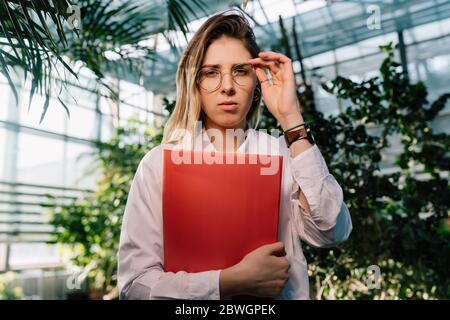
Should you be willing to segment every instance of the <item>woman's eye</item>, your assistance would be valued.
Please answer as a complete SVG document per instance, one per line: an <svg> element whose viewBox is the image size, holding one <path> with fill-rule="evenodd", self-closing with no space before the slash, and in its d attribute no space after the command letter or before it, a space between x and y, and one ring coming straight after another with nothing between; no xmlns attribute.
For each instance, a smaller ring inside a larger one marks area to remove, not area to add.
<svg viewBox="0 0 450 320"><path fill-rule="evenodd" d="M244 68L237 68L239 69L235 69L234 72L235 75L246 75L249 71L248 69Z"/></svg>
<svg viewBox="0 0 450 320"><path fill-rule="evenodd" d="M204 72L204 76L209 77L213 77L218 76L219 72L215 70L208 70Z"/></svg>

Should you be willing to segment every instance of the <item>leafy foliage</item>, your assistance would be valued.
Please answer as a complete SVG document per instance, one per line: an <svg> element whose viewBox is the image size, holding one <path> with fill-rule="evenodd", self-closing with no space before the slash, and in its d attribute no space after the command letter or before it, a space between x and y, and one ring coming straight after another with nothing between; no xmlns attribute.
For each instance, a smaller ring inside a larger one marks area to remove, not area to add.
<svg viewBox="0 0 450 320"><path fill-rule="evenodd" d="M446 298L450 294L448 274L450 234L449 229L450 190L448 176L441 174L449 168L449 135L433 133L430 123L446 105L449 95L444 95L431 104L427 100L427 90L422 83L411 84L394 60L393 46L382 47L387 56L380 69L380 75L359 83L340 77L323 87L329 92L346 101L348 105L342 114L326 117L315 109L309 90L299 90L299 100L308 102L302 113L314 130L315 139L327 162L330 170L342 187L353 220L354 230L346 243L331 249L319 249L304 245L304 252L309 263L312 297L319 299L415 299ZM131 122L130 128L119 128L114 139L110 143L100 145L98 156L102 176L95 194L89 194L68 206L55 206L53 222L58 231L55 241L81 247L74 255L74 262L82 266L92 265L91 279L96 279L106 291L115 286L116 256L122 215L129 187L135 170L146 151L161 143L162 132L155 134ZM383 152L390 146L396 135L400 135L403 150L397 160L397 171L392 173L381 173ZM369 275L367 268L374 264L381 269L380 289L368 288ZM173 108L174 102L164 99L167 109ZM277 127L273 120L262 119L269 126Z"/></svg>
<svg viewBox="0 0 450 320"><path fill-rule="evenodd" d="M342 77L322 86L325 90L348 103L346 110L337 116L326 117L316 110L313 92L303 72L303 83L298 89L298 97L303 108L303 117L313 126L315 139L332 173L343 188L345 202L349 206L354 228L349 240L338 248L319 250L305 245L305 255L309 262L312 296L318 299L374 299L445 298L450 295L450 285L447 268L450 257L450 192L448 175L450 164L449 145L450 135L433 133L431 123L448 102L450 94L444 94L431 104L427 99L428 91L422 82L412 84L394 58L394 46L390 44L380 48L387 56L380 67L379 75L358 83ZM397 172L381 174L381 165L386 163L382 155L391 145L392 140L401 136L401 152L395 163ZM291 57L289 39L294 39L297 60L303 63L295 29L289 38L280 18L281 39L277 49ZM379 289L369 289L367 283L371 279L367 268L374 265L380 268L382 278Z"/></svg>
<svg viewBox="0 0 450 320"><path fill-rule="evenodd" d="M339 77L323 88L329 92L346 101L350 104L342 114L325 118L315 110L307 110L304 115L316 130L316 140L329 165L330 170L343 187L344 197L352 216L354 230L348 242L332 250L307 249L305 253L311 263L312 287L316 289L316 298L445 298L450 292L450 285L447 275L450 239L441 226L449 221L450 197L449 179L441 174L450 167L449 148L450 135L433 133L430 123L444 107L450 95L446 93L430 105L427 100L427 90L422 83L411 84L394 59L392 44L381 48L387 55L380 69L380 75L358 83ZM380 290L368 290L367 286L351 286L356 271L362 272L371 265L379 266L383 275ZM383 153L389 146L396 135L401 135L402 150L396 162L398 170L394 173L382 174L380 168ZM332 281L324 281L332 275Z"/></svg>
<svg viewBox="0 0 450 320"><path fill-rule="evenodd" d="M316 110L311 89L306 82L298 89L298 97L303 107L303 116L314 129L315 139L333 174L343 188L345 201L351 212L354 229L348 242L334 249L318 249L305 246L305 254L309 262L312 296L318 299L374 299L444 298L450 295L450 284L448 280L450 216L450 192L448 175L450 163L449 154L450 135L433 133L431 123L448 102L450 94L445 94L430 104L427 99L428 91L422 82L412 84L394 60L394 49L391 44L381 48L387 55L380 68L380 75L359 83L340 77L322 87L349 104L345 111L337 116L326 117ZM397 136L401 137L401 151L395 163L397 170L393 173L381 173L381 164L387 164L382 155ZM367 268L374 265L379 266L382 277L379 290L369 290L367 282L370 277ZM261 123L270 127L277 127L276 120L264 109Z"/></svg>
<svg viewBox="0 0 450 320"><path fill-rule="evenodd" d="M94 193L86 193L74 202L67 205L60 205L55 201L50 201L50 208L51 222L56 228L55 237L52 243L61 243L66 244L71 253L73 262L78 266L82 267L87 275L88 287L92 290L107 292L112 291L116 284L117 255L122 218L129 190L137 165L146 153L161 142L163 135L143 126L138 122L131 119L127 127L120 127L116 129L115 136L107 143L97 142L96 164L101 176L97 182L97 187Z"/></svg>
<svg viewBox="0 0 450 320"><path fill-rule="evenodd" d="M15 80L11 76L11 68L18 67L24 71L25 79L31 74L30 106L31 100L35 93L41 93L45 98L41 122L49 105L51 93L55 85L52 80L51 76L59 63L74 76L78 76L59 54L60 46L67 46L67 40L63 24L68 17L70 0L56 0L52 6L49 1L41 0L20 1L16 0L1 0L0 5L0 39L6 39L5 42L0 42L0 71L6 78L18 102L18 97ZM63 106L68 110L64 102L60 100ZM61 83L58 89L62 90Z"/></svg>
<svg viewBox="0 0 450 320"><path fill-rule="evenodd" d="M30 104L33 96L38 93L45 97L41 119L43 120L48 108L52 94L58 99L69 115L69 109L59 96L66 86L66 71L78 78L73 62L80 62L95 74L100 85L106 88L113 98L117 97L117 93L105 80L106 71L113 70L124 73L133 73L140 80L146 62L153 58L153 50L143 43L151 34L150 26L164 21L165 15L161 16L161 9L167 10L167 23L159 30L168 36L168 31L180 30L185 36L187 31L188 13L195 18L199 12L205 12L206 8L202 0L165 0L162 7L146 2L137 3L131 0L121 1L97 0L55 0L51 2L44 0L0 0L0 39L5 38L5 42L0 42L0 72L5 76L18 101L16 82L11 73L15 66L24 71L25 80L29 75L31 79ZM81 21L77 21L78 8Z"/></svg>
<svg viewBox="0 0 450 320"><path fill-rule="evenodd" d="M5 272L7 273L0 274L0 300L16 300L21 299L24 297L23 293L22 288L18 287L13 287L12 284L16 277L16 273L12 272Z"/></svg>

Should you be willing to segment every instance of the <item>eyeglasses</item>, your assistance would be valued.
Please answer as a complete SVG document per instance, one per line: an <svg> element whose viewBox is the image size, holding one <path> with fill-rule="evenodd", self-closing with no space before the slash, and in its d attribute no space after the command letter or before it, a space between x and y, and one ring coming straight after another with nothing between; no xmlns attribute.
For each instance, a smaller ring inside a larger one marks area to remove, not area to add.
<svg viewBox="0 0 450 320"><path fill-rule="evenodd" d="M203 89L209 92L213 92L219 89L222 84L223 78L226 73L222 73L219 68L213 67L205 67L199 70L196 81L199 86ZM234 82L238 85L243 87L252 85L256 76L252 66L249 64L240 64L234 66L231 71L231 75Z"/></svg>

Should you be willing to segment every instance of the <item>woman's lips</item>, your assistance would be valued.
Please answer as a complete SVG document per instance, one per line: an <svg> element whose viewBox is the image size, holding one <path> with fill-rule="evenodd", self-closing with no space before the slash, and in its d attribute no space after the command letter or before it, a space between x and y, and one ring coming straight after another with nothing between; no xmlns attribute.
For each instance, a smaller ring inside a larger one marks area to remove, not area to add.
<svg viewBox="0 0 450 320"><path fill-rule="evenodd" d="M232 111L237 109L238 108L238 104L237 103L234 103L230 104L221 104L219 105L223 110L228 111Z"/></svg>

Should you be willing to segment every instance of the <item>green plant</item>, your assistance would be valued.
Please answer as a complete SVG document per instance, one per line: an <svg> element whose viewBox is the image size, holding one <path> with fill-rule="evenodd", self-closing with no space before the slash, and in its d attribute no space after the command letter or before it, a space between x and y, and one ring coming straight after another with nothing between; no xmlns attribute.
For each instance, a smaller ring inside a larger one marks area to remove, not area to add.
<svg viewBox="0 0 450 320"><path fill-rule="evenodd" d="M15 0L2 0L0 4L0 46L0 71L6 78L12 89L17 101L18 97L15 81L11 77L11 69L18 67L24 71L26 77L31 74L31 97L37 91L49 96L50 92L51 72L58 62L76 77L76 75L59 54L59 45L66 46L67 40L63 25L67 19L70 4L70 0L57 0L52 6L48 1L42 0L19 1ZM48 105L48 98L43 106Z"/></svg>
<svg viewBox="0 0 450 320"><path fill-rule="evenodd" d="M411 83L394 60L393 45L382 47L387 56L380 69L380 75L358 83L341 77L324 85L324 89L346 102L347 108L340 115L326 117L315 109L312 90L299 90L299 98L304 107L303 116L314 129L315 138L332 172L342 187L353 221L354 229L348 242L331 249L320 249L303 246L308 261L311 284L311 296L317 299L422 299L445 298L450 296L450 282L447 276L450 254L449 214L450 204L449 179L441 173L449 171L449 135L433 133L430 123L444 107L450 95L446 94L431 104L427 101L427 90L422 83ZM97 191L69 205L54 207L53 223L57 228L56 241L83 248L74 257L74 262L82 266L93 265L91 279L99 278L106 292L115 285L116 257L121 219L130 183L138 163L146 151L160 143L161 133L148 135L144 129L132 123L129 128L119 128L115 137L110 143L99 147L98 158L102 174ZM398 156L396 173L382 174L380 165L383 159L383 153L390 145L395 134L400 135L403 152ZM380 289L369 289L367 267L377 265L381 272ZM173 108L174 102L164 99L167 109ZM277 123L270 120L265 122L274 127Z"/></svg>
<svg viewBox="0 0 450 320"><path fill-rule="evenodd" d="M344 197L352 216L354 230L348 242L337 248L321 250L307 248L305 253L311 263L311 279L316 298L398 298L403 299L416 298L444 298L450 295L450 283L447 276L447 267L450 261L450 236L441 229L449 221L450 205L449 179L441 174L450 170L450 135L433 133L430 123L445 106L450 94L445 94L431 104L427 100L427 88L421 83L411 83L395 60L392 44L381 48L387 55L380 69L380 75L358 83L339 77L329 84L324 84L324 89L349 103L345 111L338 116L325 118L315 110L306 110L304 115L316 130L316 140L329 165L330 170L343 187ZM402 150L396 162L397 172L381 174L382 152L388 148L395 135L401 135ZM367 286L351 286L357 270L360 276L366 274L365 270L372 265L379 265L382 275L381 287L377 290L367 290Z"/></svg>
<svg viewBox="0 0 450 320"><path fill-rule="evenodd" d="M38 93L45 97L41 119L42 121L47 111L51 95L58 99L69 116L69 110L65 103L59 96L66 84L65 72L67 71L77 78L77 70L74 70L74 62L80 62L95 74L100 85L106 87L113 96L118 95L104 80L107 72L113 70L120 73L134 73L139 80L145 62L153 57L153 50L141 43L149 37L152 32L151 27L161 20L167 19L166 27L158 29L169 38L169 31L180 30L185 36L187 32L188 14L196 17L198 13L205 13L206 7L202 0L166 0L160 5L153 3L142 3L138 4L134 1L84 0L55 0L51 2L46 0L0 0L0 39L6 39L0 41L0 71L7 79L17 100L16 82L10 75L16 67L24 72L24 78L31 77L30 106L34 95ZM166 10L166 14L161 15L161 10ZM77 21L79 12L81 21ZM56 73L60 79L54 79Z"/></svg>
<svg viewBox="0 0 450 320"><path fill-rule="evenodd" d="M449 281L447 275L449 260L449 216L450 200L449 181L439 173L448 170L448 135L433 133L430 123L445 105L448 94L428 105L426 88L421 84L410 84L393 58L393 46L385 46L387 57L381 67L379 76L357 83L340 77L323 87L349 103L342 115L326 117L313 108L303 110L303 115L315 130L315 138L333 174L341 185L353 219L354 229L348 241L334 249L318 249L304 245L304 252L309 263L312 297L319 299L415 299L444 298L449 296ZM55 208L53 223L58 229L56 241L83 248L74 257L74 262L81 266L94 265L90 279L99 278L104 288L111 288L115 282L116 253L121 220L129 186L136 168L145 151L159 144L162 134L148 136L132 123L129 128L119 128L116 137L109 143L99 149L100 169L103 175L96 193L80 199L73 204ZM401 133L404 152L399 156L397 173L382 174L380 168L382 153L389 145L394 133ZM380 289L367 288L367 268L372 265L379 266L381 273ZM410 166L414 162L424 173L425 177ZM164 99L169 111L173 106L173 102ZM303 90L298 99L307 99Z"/></svg>
<svg viewBox="0 0 450 320"><path fill-rule="evenodd" d="M7 273L0 274L0 300L17 300L23 298L23 293L22 288L18 287L11 287L11 283L13 282L16 277L16 273L12 272L5 272Z"/></svg>
<svg viewBox="0 0 450 320"><path fill-rule="evenodd" d="M450 297L450 282L447 275L447 267L450 261L450 192L448 174L450 167L450 135L433 133L431 123L450 99L450 93L443 95L430 104L427 99L428 91L422 82L412 83L394 58L394 46L390 44L380 48L387 56L381 65L379 75L358 83L339 76L332 82L323 84L323 88L349 105L340 115L326 117L316 110L313 92L303 71L298 93L304 118L313 126L316 141L332 173L343 188L345 202L349 207L354 227L350 240L334 249L316 249L306 245L304 249L309 265L311 296L317 299L415 299L446 298ZM381 172L382 154L390 145L395 136L401 136L402 151L395 162L396 172L388 174ZM302 66L302 57L297 34L294 27L290 38L280 18L281 35L279 44L274 48L292 57L290 41L294 39L296 59ZM368 273L367 267L377 265L381 272L380 288L370 290L367 286Z"/></svg>
<svg viewBox="0 0 450 320"><path fill-rule="evenodd" d="M55 226L55 236L51 243L62 243L69 252L73 263L82 268L87 275L88 290L108 293L116 287L117 257L121 222L131 182L138 164L146 153L161 142L162 134L132 119L126 126L117 128L114 137L107 143L97 142L98 150L94 155L96 159L96 169L101 174L94 193L88 192L72 203L65 205L59 205L55 199L50 199L47 212L51 217L51 224Z"/></svg>

